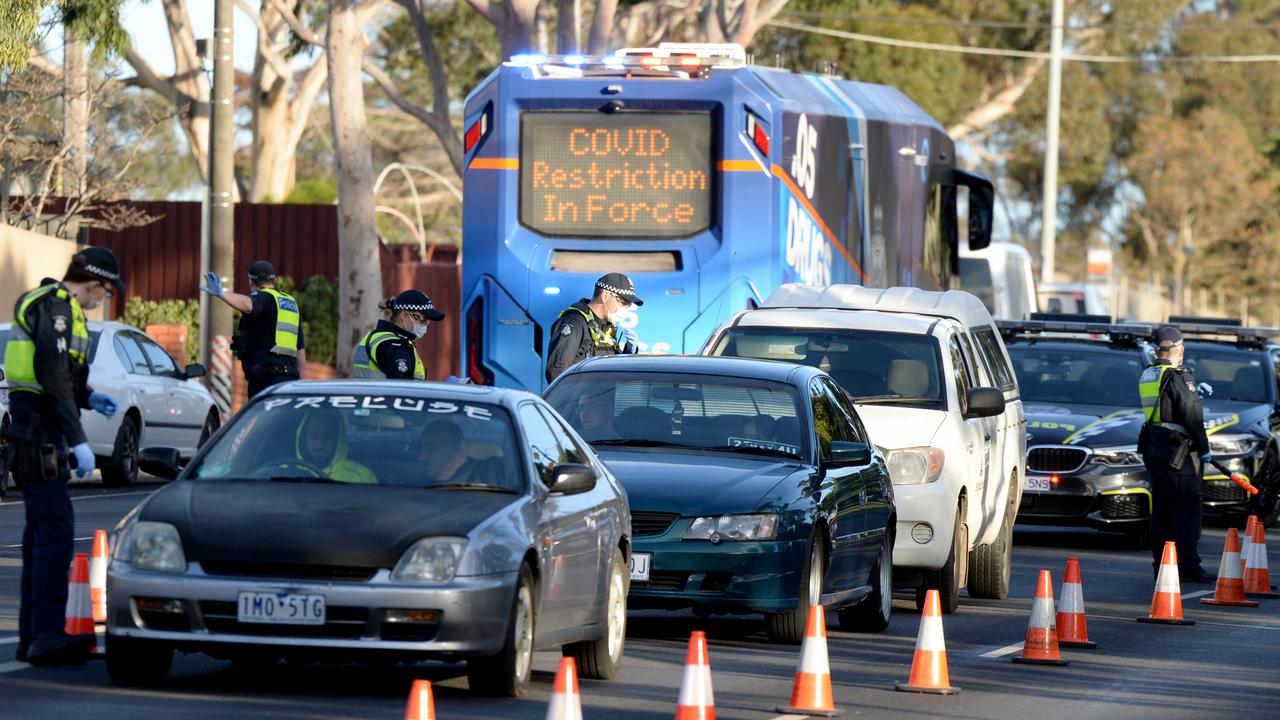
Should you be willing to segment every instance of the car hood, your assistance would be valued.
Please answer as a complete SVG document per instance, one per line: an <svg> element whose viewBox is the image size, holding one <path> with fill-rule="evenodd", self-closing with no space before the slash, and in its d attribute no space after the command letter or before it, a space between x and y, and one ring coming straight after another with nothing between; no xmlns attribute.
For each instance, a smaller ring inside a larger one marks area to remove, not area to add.
<svg viewBox="0 0 1280 720"><path fill-rule="evenodd" d="M1272 409L1266 404L1251 403L1207 398L1204 402L1206 427L1210 435L1218 432L1229 433L1237 433L1251 430L1263 435L1269 434L1269 419Z"/></svg>
<svg viewBox="0 0 1280 720"><path fill-rule="evenodd" d="M159 490L142 509L137 519L169 523L179 530L187 559L393 568L406 548L418 539L429 536L465 536L480 523L518 499L514 494L416 488L222 481L180 481Z"/></svg>
<svg viewBox="0 0 1280 720"><path fill-rule="evenodd" d="M1083 404L1026 402L1024 408L1027 425L1027 445L1075 445L1087 447L1102 447L1136 445L1144 419L1140 408ZM1210 434L1221 431L1242 430L1267 415L1265 408L1241 403L1205 403L1205 426Z"/></svg>
<svg viewBox="0 0 1280 720"><path fill-rule="evenodd" d="M632 511L671 512L686 516L752 512L759 509L773 489L792 476L808 477L813 471L812 466L766 458L736 457L728 454L655 451L651 450L603 450L599 455L626 490ZM791 495L799 495L798 487Z"/></svg>
<svg viewBox="0 0 1280 720"><path fill-rule="evenodd" d="M936 433L947 416L944 411L877 404L855 404L860 416L873 444L885 450L904 448L930 446Z"/></svg>

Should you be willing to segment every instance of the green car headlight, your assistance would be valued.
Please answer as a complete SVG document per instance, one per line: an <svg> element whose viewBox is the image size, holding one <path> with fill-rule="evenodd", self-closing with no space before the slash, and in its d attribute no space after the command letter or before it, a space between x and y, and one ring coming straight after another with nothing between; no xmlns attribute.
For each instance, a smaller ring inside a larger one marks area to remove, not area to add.
<svg viewBox="0 0 1280 720"><path fill-rule="evenodd" d="M750 514L748 515L727 515L715 517L697 517L681 538L685 540L706 540L716 543L723 541L771 540L776 536L779 520L778 514Z"/></svg>

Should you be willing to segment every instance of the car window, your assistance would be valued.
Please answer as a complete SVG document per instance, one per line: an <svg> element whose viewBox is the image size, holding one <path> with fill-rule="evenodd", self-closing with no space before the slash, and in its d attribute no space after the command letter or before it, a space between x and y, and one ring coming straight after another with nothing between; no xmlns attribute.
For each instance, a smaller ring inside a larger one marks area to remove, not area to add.
<svg viewBox="0 0 1280 720"><path fill-rule="evenodd" d="M179 370L175 362L164 349L150 339L144 336L138 336L137 340L149 360L156 375L168 375L175 376L179 374Z"/></svg>
<svg viewBox="0 0 1280 720"><path fill-rule="evenodd" d="M122 332L115 335L114 340L114 346L116 354L126 371L131 374L144 375L151 375L151 370L145 355L131 334Z"/></svg>
<svg viewBox="0 0 1280 720"><path fill-rule="evenodd" d="M1138 382L1144 366L1141 355L1137 350L1108 349L1104 346L1054 347L1014 343L1007 347L1014 363L1021 395L1025 401L1050 403L1091 404L1118 407L1139 408Z"/></svg>
<svg viewBox="0 0 1280 720"><path fill-rule="evenodd" d="M1262 404L1270 402L1267 385L1268 378L1261 352L1208 345L1189 344L1186 349L1184 362L1195 374L1197 382L1208 383L1213 391L1209 401L1233 401Z"/></svg>
<svg viewBox="0 0 1280 720"><path fill-rule="evenodd" d="M977 351L972 340L967 332L961 332L959 336L967 374L967 378L971 387L980 387L992 385L989 372L982 357Z"/></svg>
<svg viewBox="0 0 1280 720"><path fill-rule="evenodd" d="M536 474L545 485L552 481L554 467L559 463L562 450L556 437L545 417L534 404L526 404L521 406L519 413L520 421L525 433L531 453Z"/></svg>
<svg viewBox="0 0 1280 720"><path fill-rule="evenodd" d="M962 413L967 412L967 394L972 385L967 367L957 334L953 333L948 336L948 350L951 356L953 380L956 390L959 407Z"/></svg>
<svg viewBox="0 0 1280 720"><path fill-rule="evenodd" d="M848 439L855 442L868 442L866 431L862 425L855 406L847 395L830 380L824 380L833 399L837 409L846 420L851 434Z"/></svg>
<svg viewBox="0 0 1280 720"><path fill-rule="evenodd" d="M837 397L838 392L831 383L821 378L816 378L811 382L810 389L814 417L815 429L818 439L822 459L829 458L830 443L834 441L843 441L848 442L857 441L852 418L843 408Z"/></svg>
<svg viewBox="0 0 1280 720"><path fill-rule="evenodd" d="M539 407L546 421L550 427L555 438L559 449L559 462L568 463L587 464L587 459L585 454L565 427L560 419L547 409Z"/></svg>
<svg viewBox="0 0 1280 720"><path fill-rule="evenodd" d="M391 395L379 387L376 394L288 394L262 398L242 410L191 471L190 478L201 481L227 480L296 482L329 481L369 486L431 487L440 485L481 486L514 491L524 489L527 475L508 411L499 406L447 398Z"/></svg>
<svg viewBox="0 0 1280 720"><path fill-rule="evenodd" d="M1013 374L1005 360L1000 341L993 328L989 326L976 328L973 334L979 349L992 373L996 386L1002 389L1012 389L1015 385Z"/></svg>

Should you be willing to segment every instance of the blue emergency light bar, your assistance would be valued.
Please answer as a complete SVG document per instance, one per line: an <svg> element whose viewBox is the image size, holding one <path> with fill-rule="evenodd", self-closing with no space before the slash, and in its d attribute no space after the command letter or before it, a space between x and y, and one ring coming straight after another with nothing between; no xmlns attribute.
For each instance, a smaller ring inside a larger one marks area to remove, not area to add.
<svg viewBox="0 0 1280 720"><path fill-rule="evenodd" d="M1120 343L1137 343L1149 338L1153 330L1153 325L1142 323L1112 323L1107 316L1037 313L1029 320L996 320L996 326L1004 337L1041 335L1045 333L1076 335L1107 336L1110 341Z"/></svg>
<svg viewBox="0 0 1280 720"><path fill-rule="evenodd" d="M1220 338L1231 340L1241 345L1261 346L1280 336L1280 328L1263 326L1244 326L1241 320L1234 318L1199 318L1179 316L1172 316L1168 323L1177 327L1187 338L1207 340Z"/></svg>

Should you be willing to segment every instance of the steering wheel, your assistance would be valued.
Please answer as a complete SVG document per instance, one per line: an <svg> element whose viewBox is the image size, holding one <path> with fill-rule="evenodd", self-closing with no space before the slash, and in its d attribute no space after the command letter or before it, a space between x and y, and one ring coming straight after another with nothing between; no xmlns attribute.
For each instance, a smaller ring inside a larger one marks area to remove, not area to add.
<svg viewBox="0 0 1280 720"><path fill-rule="evenodd" d="M258 468L250 474L251 478L257 479L281 476L289 477L289 475L280 471L284 470L300 470L305 472L307 477L321 478L325 477L325 473L314 466L301 460L294 459L277 462Z"/></svg>

